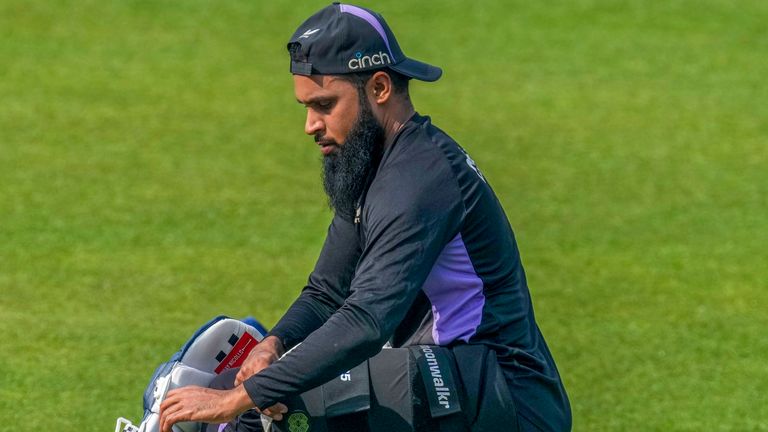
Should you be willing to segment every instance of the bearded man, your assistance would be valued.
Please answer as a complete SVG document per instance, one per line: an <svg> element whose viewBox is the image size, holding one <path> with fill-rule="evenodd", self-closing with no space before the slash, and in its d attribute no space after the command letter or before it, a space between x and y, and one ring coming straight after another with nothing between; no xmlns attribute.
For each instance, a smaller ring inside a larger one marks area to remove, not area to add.
<svg viewBox="0 0 768 432"><path fill-rule="evenodd" d="M335 3L314 14L299 27L288 44L296 99L307 108L305 132L313 138L323 157L323 184L334 214L322 252L304 289L266 339L254 349L237 375L234 389L223 391L190 387L172 391L162 405L162 431L170 432L172 424L186 420L225 422L252 408L279 420L286 411L286 399L322 384L379 353L383 347L483 345L494 353L510 394L514 419L497 430L546 431L571 430L571 415L568 399L554 362L536 322L517 245L506 215L483 174L464 150L428 118L415 112L408 89L410 79L432 82L440 78L442 69L405 57L386 21L377 13L355 6Z"/></svg>

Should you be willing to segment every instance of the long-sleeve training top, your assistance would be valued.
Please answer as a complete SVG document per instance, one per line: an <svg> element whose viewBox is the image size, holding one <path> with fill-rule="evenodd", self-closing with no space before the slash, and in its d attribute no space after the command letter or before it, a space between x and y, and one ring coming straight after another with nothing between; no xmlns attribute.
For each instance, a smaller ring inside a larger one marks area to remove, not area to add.
<svg viewBox="0 0 768 432"><path fill-rule="evenodd" d="M449 346L460 343L484 344L495 350L520 416L544 430L569 430L571 418L569 402L551 354L536 323L529 292L514 235L507 218L492 189L467 153L450 137L431 123L430 118L416 114L388 141L356 215L334 215L321 254L304 290L271 332L288 348L301 344L277 362L245 381L244 387L257 407L263 408L324 383L378 353L387 341L394 347L422 344Z"/></svg>

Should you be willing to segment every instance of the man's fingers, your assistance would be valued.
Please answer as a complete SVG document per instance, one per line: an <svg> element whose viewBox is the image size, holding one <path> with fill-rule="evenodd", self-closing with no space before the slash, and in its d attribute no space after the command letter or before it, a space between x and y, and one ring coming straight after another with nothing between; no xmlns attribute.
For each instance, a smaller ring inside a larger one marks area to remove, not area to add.
<svg viewBox="0 0 768 432"><path fill-rule="evenodd" d="M272 407L271 406L270 410L273 414L271 416L274 420L278 421L282 420L283 416L283 414L287 412L287 407L286 409L283 405L282 407L276 405Z"/></svg>
<svg viewBox="0 0 768 432"><path fill-rule="evenodd" d="M174 398L174 396L188 392L201 387L191 385L189 386L181 387L179 388L168 391L168 392L166 396L166 400L169 398Z"/></svg>
<svg viewBox="0 0 768 432"><path fill-rule="evenodd" d="M181 400L181 398L177 396L180 392L179 391L184 389L175 389L177 390L172 390L168 393L163 401L160 406L160 412L162 413L163 411L168 409L172 406L179 403Z"/></svg>
<svg viewBox="0 0 768 432"><path fill-rule="evenodd" d="M178 404L171 407L161 410L160 427L162 432L172 432L172 426L176 423L178 416Z"/></svg>
<svg viewBox="0 0 768 432"><path fill-rule="evenodd" d="M164 424L162 425L163 429L160 429L164 432L173 432L173 425L177 423L181 422L185 420L183 417L182 413L178 412L170 415L166 417Z"/></svg>
<svg viewBox="0 0 768 432"><path fill-rule="evenodd" d="M276 403L276 404L264 410L265 414L270 413L276 414L279 413L285 413L287 412L287 408L284 404L280 403Z"/></svg>
<svg viewBox="0 0 768 432"><path fill-rule="evenodd" d="M171 399L165 399L161 405L160 410L160 426L162 432L171 432L172 426L175 422L176 413L181 407L175 400Z"/></svg>
<svg viewBox="0 0 768 432"><path fill-rule="evenodd" d="M287 412L287 406L281 403L278 403L262 411L263 414L274 419L275 420L279 421L283 418L283 414Z"/></svg>
<svg viewBox="0 0 768 432"><path fill-rule="evenodd" d="M277 421L283 420L282 419L283 415L279 412L274 411L270 409L266 409L262 411L263 414Z"/></svg>
<svg viewBox="0 0 768 432"><path fill-rule="evenodd" d="M172 432L172 426L179 421L181 421L180 417L183 406L181 403L183 399L182 396L188 388L181 388L169 391L160 406L160 426L162 432Z"/></svg>

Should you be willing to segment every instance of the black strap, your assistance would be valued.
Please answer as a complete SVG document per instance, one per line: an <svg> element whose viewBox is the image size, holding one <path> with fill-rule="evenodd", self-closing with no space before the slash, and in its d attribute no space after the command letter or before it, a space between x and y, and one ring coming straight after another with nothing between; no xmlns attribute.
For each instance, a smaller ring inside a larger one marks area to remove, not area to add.
<svg viewBox="0 0 768 432"><path fill-rule="evenodd" d="M419 345L410 348L414 355L426 389L427 397L432 418L438 418L461 412L460 398L457 383L454 377L450 356L450 352L446 349L438 346Z"/></svg>

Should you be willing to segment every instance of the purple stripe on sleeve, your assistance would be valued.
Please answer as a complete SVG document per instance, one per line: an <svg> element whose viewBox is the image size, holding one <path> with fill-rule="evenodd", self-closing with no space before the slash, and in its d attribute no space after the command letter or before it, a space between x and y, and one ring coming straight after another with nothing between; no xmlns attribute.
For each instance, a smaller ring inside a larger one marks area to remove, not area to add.
<svg viewBox="0 0 768 432"><path fill-rule="evenodd" d="M483 283L475 271L460 233L445 246L422 288L432 305L433 321L432 335L435 343L441 345L445 345L456 340L468 341L470 337L474 335L482 319L482 312L485 301L483 290Z"/></svg>
<svg viewBox="0 0 768 432"><path fill-rule="evenodd" d="M369 23L380 35L384 41L390 55L395 63L396 61L392 53L386 33L377 19L369 12L361 8L352 5L340 4L340 11L343 13L348 13L363 19Z"/></svg>

